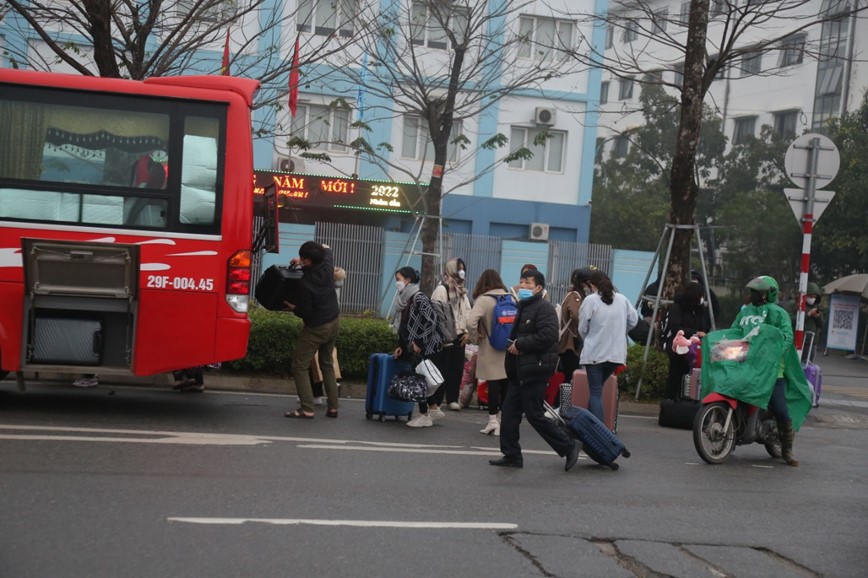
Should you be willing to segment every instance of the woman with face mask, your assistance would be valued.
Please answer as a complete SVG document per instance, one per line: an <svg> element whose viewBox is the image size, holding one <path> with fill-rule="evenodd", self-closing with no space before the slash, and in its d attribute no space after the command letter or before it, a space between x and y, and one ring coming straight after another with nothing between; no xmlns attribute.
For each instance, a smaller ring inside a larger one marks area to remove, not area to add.
<svg viewBox="0 0 868 578"><path fill-rule="evenodd" d="M570 381L573 374L579 365L579 358L583 341L578 331L579 313L580 307L587 291L587 285L592 269L585 267L573 271L571 275L571 290L567 294L561 304L559 324L560 330L560 338L558 346L558 352L560 360L560 369L564 373L566 381Z"/></svg>
<svg viewBox="0 0 868 578"><path fill-rule="evenodd" d="M466 267L462 259L456 258L448 260L445 265L442 283L435 288L431 298L439 314L443 339L443 347L437 364L444 378L444 387L439 389L434 398L435 405L439 407L445 398L449 408L455 411L460 410L459 393L465 358L465 345L468 339L466 323L471 306L465 285Z"/></svg>
<svg viewBox="0 0 868 578"><path fill-rule="evenodd" d="M411 267L403 267L395 273L396 290L395 311L391 322L393 330L398 334L399 344L394 353L396 359L412 360L416 358L435 359L440 350L442 342L438 326L438 315L429 297L419 289L419 273ZM445 414L434 404L433 396L419 403L419 414L406 423L410 427L431 427L434 420L442 418ZM437 391L444 389L442 384Z"/></svg>

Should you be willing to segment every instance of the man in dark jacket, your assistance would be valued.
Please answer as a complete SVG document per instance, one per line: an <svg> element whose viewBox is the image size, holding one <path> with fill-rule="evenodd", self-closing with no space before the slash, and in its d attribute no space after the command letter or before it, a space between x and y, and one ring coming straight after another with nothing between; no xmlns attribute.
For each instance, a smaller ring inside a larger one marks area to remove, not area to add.
<svg viewBox="0 0 868 578"><path fill-rule="evenodd" d="M559 455L566 458L565 470L569 471L576 463L580 447L577 441L570 438L551 420L545 417L543 405L544 395L548 380L555 370L558 362L557 349L559 324L555 310L551 303L543 299L545 279L542 273L535 269L523 272L516 292L519 299L517 316L512 331L505 361L505 365L509 386L502 407L500 446L504 457L489 461L490 465L523 468L523 459L519 442L519 428L523 412L532 426Z"/></svg>
<svg viewBox="0 0 868 578"><path fill-rule="evenodd" d="M339 329L339 309L334 282L334 259L330 248L308 240L300 247L299 257L292 260L292 265L302 267L303 274L301 294L295 296L295 303L284 302L287 308L303 320L304 325L296 340L292 361L292 372L301 408L285 413L286 417L297 418L314 418L313 395L309 372L311 362L317 352L327 398L327 417L337 417L338 403L337 385L333 363L333 352Z"/></svg>

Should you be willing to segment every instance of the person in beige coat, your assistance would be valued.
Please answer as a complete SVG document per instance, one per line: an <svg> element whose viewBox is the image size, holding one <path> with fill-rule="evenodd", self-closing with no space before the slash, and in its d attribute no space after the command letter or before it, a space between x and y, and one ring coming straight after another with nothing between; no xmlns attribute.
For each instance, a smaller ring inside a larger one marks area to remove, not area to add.
<svg viewBox="0 0 868 578"><path fill-rule="evenodd" d="M571 290L565 297L561 305L560 316L560 338L558 348L558 352L560 359L560 366L567 382L571 381L573 374L578 367L583 342L578 330L579 310L586 293L587 283L592 272L590 268L587 267L573 270L571 277Z"/></svg>
<svg viewBox="0 0 868 578"><path fill-rule="evenodd" d="M475 302L468 315L466 322L469 340L479 346L476 370L476 379L487 380L489 388L489 422L479 433L500 436L500 423L498 415L502 399L504 399L508 382L504 363L506 352L493 349L488 339L492 329L493 315L497 297L510 294L498 272L492 269L486 269L481 275L475 286L473 294Z"/></svg>

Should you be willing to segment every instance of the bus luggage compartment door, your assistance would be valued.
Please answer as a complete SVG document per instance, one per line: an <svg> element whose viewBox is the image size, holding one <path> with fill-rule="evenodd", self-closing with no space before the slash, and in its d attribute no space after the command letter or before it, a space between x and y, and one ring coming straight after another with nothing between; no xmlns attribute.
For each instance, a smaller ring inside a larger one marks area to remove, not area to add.
<svg viewBox="0 0 868 578"><path fill-rule="evenodd" d="M133 245L57 241L51 240L23 239L25 290L24 364L29 367L44 365L90 368L114 368L127 371L131 367L138 292L139 246Z"/></svg>

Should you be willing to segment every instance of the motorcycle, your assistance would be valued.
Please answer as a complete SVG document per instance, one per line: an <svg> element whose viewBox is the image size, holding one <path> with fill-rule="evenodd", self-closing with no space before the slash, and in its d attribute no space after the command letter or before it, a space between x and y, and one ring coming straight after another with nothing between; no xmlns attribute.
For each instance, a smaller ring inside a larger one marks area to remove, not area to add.
<svg viewBox="0 0 868 578"><path fill-rule="evenodd" d="M693 430L694 445L700 457L707 463L716 464L725 462L738 445L761 443L772 458L781 458L781 443L775 419L771 412L737 400L714 391L703 398L701 406L694 419Z"/></svg>

